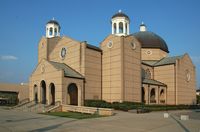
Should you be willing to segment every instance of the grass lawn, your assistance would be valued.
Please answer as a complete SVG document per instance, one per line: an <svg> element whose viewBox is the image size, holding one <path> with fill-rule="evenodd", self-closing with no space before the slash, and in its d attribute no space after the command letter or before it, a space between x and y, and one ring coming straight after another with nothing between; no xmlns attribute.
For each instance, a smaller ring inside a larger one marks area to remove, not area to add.
<svg viewBox="0 0 200 132"><path fill-rule="evenodd" d="M93 115L89 114L80 113L74 112L52 112L48 113L42 113L42 114L55 116L64 117L78 119L83 119L92 118L105 117L103 116L102 116L94 114Z"/></svg>

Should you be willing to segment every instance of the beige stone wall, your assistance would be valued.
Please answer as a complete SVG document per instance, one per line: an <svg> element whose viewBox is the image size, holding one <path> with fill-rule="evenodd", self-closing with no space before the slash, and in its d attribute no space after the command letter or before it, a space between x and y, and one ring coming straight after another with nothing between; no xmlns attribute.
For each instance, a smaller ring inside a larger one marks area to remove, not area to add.
<svg viewBox="0 0 200 132"><path fill-rule="evenodd" d="M34 85L38 86L37 87L38 95L39 102L40 102L42 97L41 92L41 81L44 80L46 84L46 95L48 104L50 104L50 85L52 82L55 86L55 101L61 101L62 104L62 88L63 82L62 77L63 79L64 75L63 71L59 71L56 69L49 63L44 59L38 64L38 66L37 67L30 77L29 84L29 92L30 100L34 100ZM45 70L42 73L43 66Z"/></svg>
<svg viewBox="0 0 200 132"><path fill-rule="evenodd" d="M81 43L68 37L65 37L65 36L56 44L54 45L56 45L52 51L52 49L48 49L51 50L51 51L48 56L49 60L52 61L58 62L60 63L64 63L68 65L78 72L80 73L81 71L81 58L85 57L83 56L81 56ZM65 47L67 51L66 56L63 60L60 56L61 50L64 46Z"/></svg>
<svg viewBox="0 0 200 132"><path fill-rule="evenodd" d="M164 51L159 49L147 48L142 48L141 52L142 60L159 60L167 56L168 54L168 53Z"/></svg>
<svg viewBox="0 0 200 132"><path fill-rule="evenodd" d="M101 94L102 88L101 90L102 82L102 69L101 52L91 49L87 48L85 50L85 99L101 99Z"/></svg>
<svg viewBox="0 0 200 132"><path fill-rule="evenodd" d="M91 49L87 48L86 43L85 41L81 43L68 37L64 36L59 41L55 40L55 41L59 42L52 45L53 44L47 46L48 52L48 60L61 63L65 63L66 64L78 72L82 74L85 78L85 96L84 94L85 99L101 99L101 81L102 83L101 76L101 66L102 68L101 61L101 52ZM61 50L64 46L65 47L67 51L66 56L63 60L60 56ZM36 77L36 79L41 76L42 75L40 75ZM64 76L60 77L64 79ZM61 87L63 87L63 83ZM41 48L43 47L38 47Z"/></svg>
<svg viewBox="0 0 200 132"><path fill-rule="evenodd" d="M103 79L102 86L102 90L103 100L105 100L111 102L118 101L116 102L125 101L140 102L141 100L141 62L140 49L140 45L138 41L132 36L125 37L121 37L112 35L109 35L101 44L101 49L103 50L102 63L102 75ZM134 42L136 45L136 49L133 49L131 42ZM109 42L112 42L112 47L110 48L107 46Z"/></svg>
<svg viewBox="0 0 200 132"><path fill-rule="evenodd" d="M102 99L107 101L109 102L118 101L118 102L123 100L122 93L123 82L122 81L123 76L122 69L123 68L122 63L122 50L121 37L116 36L112 35L109 35L100 45L101 48L103 52L102 59ZM112 48L108 48L107 46L109 42L112 42Z"/></svg>
<svg viewBox="0 0 200 132"><path fill-rule="evenodd" d="M196 89L196 81L195 72L195 68L192 62L192 61L188 55L189 54L185 54L183 58L179 60L178 59L176 64L177 74L177 86L176 84L177 90L177 104L195 104L196 102L196 93L195 95ZM186 70L188 70L190 74L190 78L188 81L187 74Z"/></svg>
<svg viewBox="0 0 200 132"><path fill-rule="evenodd" d="M167 65L156 67L154 67L154 79L159 81L167 85L167 104L171 104L172 105L176 104L176 96L175 81L175 68L174 64L170 64L172 65Z"/></svg>
<svg viewBox="0 0 200 132"><path fill-rule="evenodd" d="M62 103L65 104L70 104L70 97L68 93L68 86L73 83L77 85L76 86L78 90L78 105L81 106L79 105L84 105L84 80L82 79L71 78L65 77L64 79L63 77L62 90L62 97L61 95L62 99Z"/></svg>
<svg viewBox="0 0 200 132"><path fill-rule="evenodd" d="M141 102L141 49L140 44L137 40L137 39L132 36L127 36L129 37L125 37L124 40L121 40L124 42L122 46L123 50L123 70L124 78L122 78L122 79L124 83L123 89L124 87L124 101L130 101L137 102ZM136 46L136 48L131 45L131 43L134 43Z"/></svg>
<svg viewBox="0 0 200 132"><path fill-rule="evenodd" d="M19 101L21 101L25 99L29 98L29 89L28 84L20 85L22 84L16 84L4 83L0 83L0 91L4 91L17 92L18 94Z"/></svg>
<svg viewBox="0 0 200 132"><path fill-rule="evenodd" d="M39 42L38 47L38 63L43 59L47 59L47 52L48 54L47 50L48 46L47 48L47 38L44 37L43 36Z"/></svg>

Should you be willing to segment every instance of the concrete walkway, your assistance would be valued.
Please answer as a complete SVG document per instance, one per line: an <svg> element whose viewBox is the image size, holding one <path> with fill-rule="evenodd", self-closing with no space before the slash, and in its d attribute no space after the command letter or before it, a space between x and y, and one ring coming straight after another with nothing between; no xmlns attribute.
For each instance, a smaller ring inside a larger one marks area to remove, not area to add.
<svg viewBox="0 0 200 132"><path fill-rule="evenodd" d="M169 112L171 116L168 118L163 118L163 112L155 112L144 114L138 114L125 112L117 111L115 116L99 118L79 120L68 118L57 117L38 114L33 113L5 110L0 108L0 132L28 132L26 131L33 132L71 132L147 132L145 131L152 132L167 132L171 131L176 132L200 132L200 112L190 111L177 111ZM190 115L191 119L184 121L180 120L180 114L186 114Z"/></svg>

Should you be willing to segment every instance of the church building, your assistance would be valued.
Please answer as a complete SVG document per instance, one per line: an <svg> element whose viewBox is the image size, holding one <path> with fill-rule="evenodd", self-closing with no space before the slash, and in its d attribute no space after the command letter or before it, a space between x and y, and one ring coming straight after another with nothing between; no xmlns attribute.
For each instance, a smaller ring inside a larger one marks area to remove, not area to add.
<svg viewBox="0 0 200 132"><path fill-rule="evenodd" d="M46 36L41 38L38 45L38 63L31 75L29 81L29 92L30 100L34 100L41 103L52 105L59 101L63 104L78 105L84 105L84 100L90 99L95 100L104 100L108 102L121 102L125 101L136 102L143 102L147 104L166 104L170 105L189 104L196 104L196 96L195 92L196 88L196 78L195 67L190 57L187 53L179 56L169 56L169 50L167 44L163 38L153 32L148 31L146 26L143 22L140 26L140 31L135 33L130 33L130 19L127 15L120 11L112 16L111 21L111 34L106 37L99 45L99 48L84 41L81 42L69 37L60 35L60 24L55 20L50 20L46 25Z"/></svg>

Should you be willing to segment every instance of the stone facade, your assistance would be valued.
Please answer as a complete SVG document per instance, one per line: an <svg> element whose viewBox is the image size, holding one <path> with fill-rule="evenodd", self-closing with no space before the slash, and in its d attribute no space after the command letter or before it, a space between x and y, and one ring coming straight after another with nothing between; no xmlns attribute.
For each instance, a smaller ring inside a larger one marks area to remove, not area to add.
<svg viewBox="0 0 200 132"><path fill-rule="evenodd" d="M129 35L124 33L124 29L127 25L117 26L122 29L116 29L119 33L115 35L115 27L112 27L113 33L109 35L100 43L100 48L89 44L86 41L80 42L71 38L66 36L60 37L60 35L48 37L48 32L46 37L42 37L38 45L38 64L30 77L29 86L30 99L48 104L53 104L59 100L62 104L83 105L85 99L104 100L110 102L121 102L125 101L136 102L143 102L147 104L168 104L172 105L185 104L193 104L196 100L195 93L196 85L195 68L188 54L176 57L169 57L168 52L168 48L165 42L157 35L151 32L147 32L145 27L144 29L138 33ZM118 24L122 24L124 20L129 21L129 17L121 12L115 15L114 15L112 19L118 19ZM114 20L111 26L115 25ZM123 35L119 35L120 31ZM148 41L149 44L144 44ZM51 23L55 21L52 19Z"/></svg>

